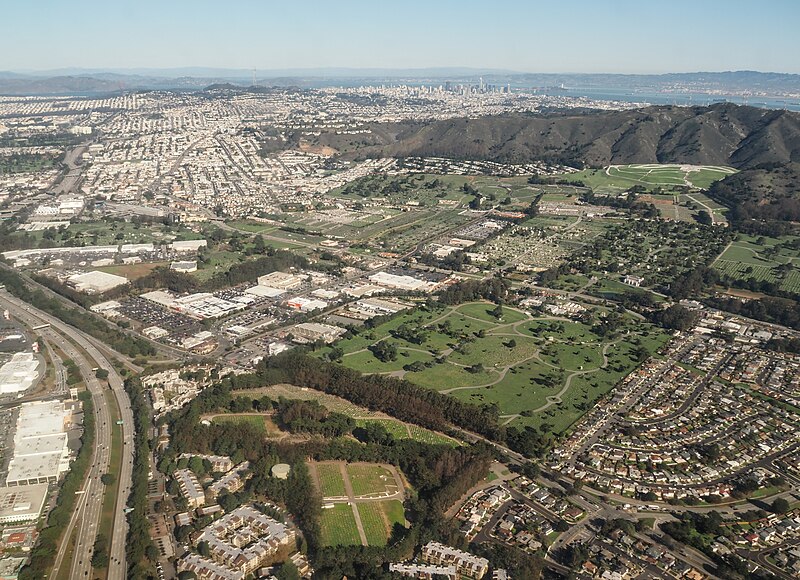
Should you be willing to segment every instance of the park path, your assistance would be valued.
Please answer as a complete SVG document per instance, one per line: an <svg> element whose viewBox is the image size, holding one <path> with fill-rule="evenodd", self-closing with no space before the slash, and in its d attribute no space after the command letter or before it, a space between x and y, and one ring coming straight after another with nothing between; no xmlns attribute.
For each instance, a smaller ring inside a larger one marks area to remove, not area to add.
<svg viewBox="0 0 800 580"><path fill-rule="evenodd" d="M538 413L546 410L552 406L561 403L563 394L569 389L573 378L577 376L596 372L608 366L608 359L607 354L608 348L614 345L622 339L618 338L617 340L606 343L601 352L603 360L602 365L594 369L580 370L571 373L566 379L564 385L560 391L554 395L546 397L547 403L536 409L531 410L532 413ZM503 425L507 425L512 421L520 417L520 413L500 416L504 419Z"/></svg>
<svg viewBox="0 0 800 580"><path fill-rule="evenodd" d="M348 502L350 505L352 510L362 546L368 546L368 543L365 532L356 503L351 481L347 472L345 463L340 463L339 465L340 473L344 483L345 491L350 501Z"/></svg>

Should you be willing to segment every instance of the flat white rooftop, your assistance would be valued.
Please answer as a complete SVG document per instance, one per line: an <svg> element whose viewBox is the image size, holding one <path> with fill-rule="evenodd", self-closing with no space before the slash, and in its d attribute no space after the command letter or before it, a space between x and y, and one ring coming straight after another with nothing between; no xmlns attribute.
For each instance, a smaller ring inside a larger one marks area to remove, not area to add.
<svg viewBox="0 0 800 580"><path fill-rule="evenodd" d="M48 483L30 485L22 487L6 487L0 488L0 523L7 523L31 520L37 519L41 513L48 491Z"/></svg>
<svg viewBox="0 0 800 580"><path fill-rule="evenodd" d="M31 387L38 374L39 360L35 357L33 353L25 352L21 352L13 355L11 360L0 367L0 393L12 393L24 391Z"/></svg>

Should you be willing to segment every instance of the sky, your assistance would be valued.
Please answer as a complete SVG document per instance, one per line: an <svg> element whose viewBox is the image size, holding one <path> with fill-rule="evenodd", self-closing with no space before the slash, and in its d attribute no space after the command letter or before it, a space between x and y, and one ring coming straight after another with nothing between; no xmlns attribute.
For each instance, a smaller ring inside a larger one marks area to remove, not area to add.
<svg viewBox="0 0 800 580"><path fill-rule="evenodd" d="M0 71L23 71L68 68L108 69L196 67L279 69L338 67L390 68L462 67L502 69L522 72L597 73L650 73L743 70L800 73L800 36L795 29L800 20L800 0L637 0L549 0L476 0L281 0L2 0L0 36Z"/></svg>

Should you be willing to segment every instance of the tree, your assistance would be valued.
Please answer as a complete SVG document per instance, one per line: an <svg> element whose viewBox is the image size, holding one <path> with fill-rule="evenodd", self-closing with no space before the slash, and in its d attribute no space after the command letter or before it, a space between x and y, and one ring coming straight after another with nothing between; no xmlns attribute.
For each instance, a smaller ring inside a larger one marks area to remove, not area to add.
<svg viewBox="0 0 800 580"><path fill-rule="evenodd" d="M100 478L101 482L105 485L109 485L113 484L116 480L115 476L110 473L106 473L100 476L102 477Z"/></svg>
<svg viewBox="0 0 800 580"><path fill-rule="evenodd" d="M696 220L701 224L708 225L712 225L713 221L712 217L707 210L702 210L696 215Z"/></svg>
<svg viewBox="0 0 800 580"><path fill-rule="evenodd" d="M498 305L488 313L498 320L502 319L504 312L502 305L498 304Z"/></svg>
<svg viewBox="0 0 800 580"><path fill-rule="evenodd" d="M784 514L788 512L790 507L789 502L785 498L779 497L772 502L771 509L772 512L778 514Z"/></svg>
<svg viewBox="0 0 800 580"><path fill-rule="evenodd" d="M297 568L292 561L286 561L277 572L276 577L279 580L299 580L300 576Z"/></svg>
<svg viewBox="0 0 800 580"><path fill-rule="evenodd" d="M107 380L109 375L109 374L108 370L100 368L99 368L95 371L95 375L98 379L103 380Z"/></svg>
<svg viewBox="0 0 800 580"><path fill-rule="evenodd" d="M200 476L205 475L206 472L204 463L202 458L198 456L192 456L189 461L188 467L195 475Z"/></svg>
<svg viewBox="0 0 800 580"><path fill-rule="evenodd" d="M382 340L368 347L375 357L382 362L388 362L397 360L398 351L396 345L385 340Z"/></svg>

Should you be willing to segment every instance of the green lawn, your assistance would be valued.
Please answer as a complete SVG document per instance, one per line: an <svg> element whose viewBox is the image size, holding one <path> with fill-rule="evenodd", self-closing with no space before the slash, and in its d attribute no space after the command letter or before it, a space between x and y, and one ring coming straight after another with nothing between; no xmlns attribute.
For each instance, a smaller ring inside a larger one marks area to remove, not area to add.
<svg viewBox="0 0 800 580"><path fill-rule="evenodd" d="M357 507L369 546L385 546L393 528L395 524L405 525L405 520L404 511L402 503L396 500L381 502L359 503Z"/></svg>
<svg viewBox="0 0 800 580"><path fill-rule="evenodd" d="M395 481L389 470L379 465L358 463L356 464L347 464L347 471L355 497L382 493L388 490L395 491Z"/></svg>
<svg viewBox="0 0 800 580"><path fill-rule="evenodd" d="M346 496L345 486L340 469L339 464L321 463L317 463L315 466L319 477L321 494L325 497L342 497Z"/></svg>
<svg viewBox="0 0 800 580"><path fill-rule="evenodd" d="M217 416L212 419L212 423L219 423L217 424L229 423L241 425L246 424L262 432L267 433L267 428L265 422L265 417L261 415L244 415L232 414L230 415L223 415Z"/></svg>
<svg viewBox="0 0 800 580"><path fill-rule="evenodd" d="M457 307L456 311L470 317L494 324L509 324L523 320L529 317L523 312L516 309L504 306L502 309L503 313L502 317L498 319L491 313L497 306L490 303L469 303Z"/></svg>
<svg viewBox="0 0 800 580"><path fill-rule="evenodd" d="M657 187L669 188L686 186L687 182L693 188L707 189L715 181L722 179L736 170L726 167L704 166L697 168L683 169L681 165L660 164L636 164L630 165L612 166L608 168L586 170L564 176L571 181L576 180L582 181L589 187L600 193L613 193L625 190L634 185L641 185L651 190Z"/></svg>
<svg viewBox="0 0 800 580"><path fill-rule="evenodd" d="M340 546L361 545L361 543L354 515L351 506L345 503L340 504L336 504L331 508L323 509L322 512L320 525L321 529L321 542L323 546Z"/></svg>

